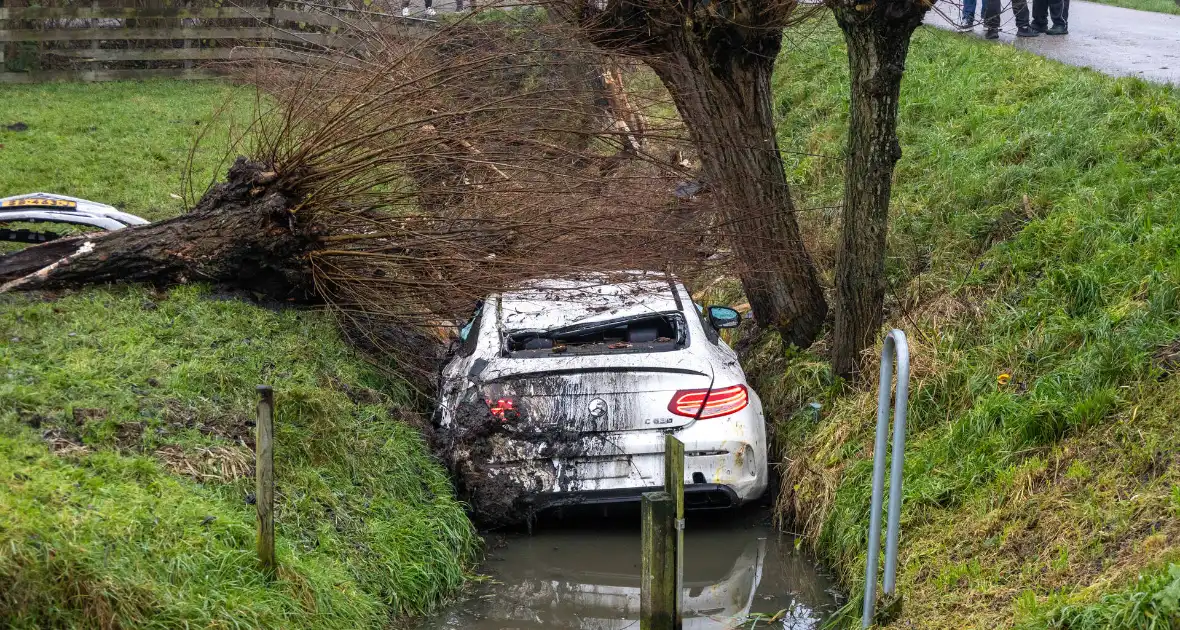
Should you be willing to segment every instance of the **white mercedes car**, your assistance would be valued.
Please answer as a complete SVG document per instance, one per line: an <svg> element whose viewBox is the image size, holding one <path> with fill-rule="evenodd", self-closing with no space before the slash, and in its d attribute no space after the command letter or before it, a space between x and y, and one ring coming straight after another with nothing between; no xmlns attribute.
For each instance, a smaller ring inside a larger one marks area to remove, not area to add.
<svg viewBox="0 0 1180 630"><path fill-rule="evenodd" d="M520 521L544 509L559 506L633 501L663 484L664 434L671 433L685 443L685 502L690 509L733 507L759 498L768 487L767 444L762 402L748 384L735 353L720 339L719 330L739 325L739 312L725 306L696 307L684 285L661 274L646 273L616 283L596 274L584 278L534 281L515 290L486 298L463 329L454 355L443 369L436 423L443 453L457 478L461 495L470 503L477 518L492 525Z"/></svg>

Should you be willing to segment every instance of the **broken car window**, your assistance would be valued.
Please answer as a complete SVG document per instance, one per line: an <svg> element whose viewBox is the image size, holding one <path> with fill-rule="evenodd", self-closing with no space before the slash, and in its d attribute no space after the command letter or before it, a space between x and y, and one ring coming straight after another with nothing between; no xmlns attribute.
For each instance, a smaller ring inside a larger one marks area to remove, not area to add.
<svg viewBox="0 0 1180 630"><path fill-rule="evenodd" d="M551 356L565 354L574 355L605 354L635 352L658 352L678 350L688 344L687 329L684 318L678 313L654 313L649 315L570 326L550 331L525 331L509 334L507 342L507 349L510 356L518 358Z"/></svg>
<svg viewBox="0 0 1180 630"><path fill-rule="evenodd" d="M459 335L461 342L459 353L463 356L470 356L473 352L476 346L479 332L479 327L483 309L483 303L481 300L477 305L474 313L471 318L460 330Z"/></svg>

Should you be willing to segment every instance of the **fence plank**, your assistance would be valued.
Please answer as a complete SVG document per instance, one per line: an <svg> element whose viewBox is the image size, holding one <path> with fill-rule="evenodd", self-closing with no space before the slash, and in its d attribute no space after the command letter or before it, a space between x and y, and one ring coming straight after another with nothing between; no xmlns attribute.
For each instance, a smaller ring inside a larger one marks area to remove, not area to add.
<svg viewBox="0 0 1180 630"><path fill-rule="evenodd" d="M41 30L33 29L0 30L0 41L71 41L116 40L221 39L249 39L266 38L272 35L271 29L258 27L226 27L198 28L175 27L171 28L70 28Z"/></svg>
<svg viewBox="0 0 1180 630"><path fill-rule="evenodd" d="M384 22L420 26L434 22L425 20L413 20L397 16L375 12L335 10L330 11L318 10L307 11L260 6L253 7L193 8L189 9L176 7L99 7L95 8L69 7L0 7L0 20L91 19L183 19L187 18L204 19L272 19L327 26L339 26L343 24L359 27L364 27L373 23Z"/></svg>
<svg viewBox="0 0 1180 630"><path fill-rule="evenodd" d="M99 40L172 40L195 39L207 40L218 39L271 39L330 47L351 47L361 42L357 39L337 34L292 32L268 27L208 27L204 28L177 27L173 28L94 28L37 30L33 29L0 30L0 42L84 41Z"/></svg>
<svg viewBox="0 0 1180 630"><path fill-rule="evenodd" d="M167 7L14 7L0 8L0 20L16 19L27 20L54 19L133 19L162 18L239 19L262 18L268 17L270 10L267 6L252 7L193 8Z"/></svg>
<svg viewBox="0 0 1180 630"><path fill-rule="evenodd" d="M321 26L349 28L365 31L373 30L370 22L356 18L346 18L321 11L300 11L276 8L272 10L272 17L276 20Z"/></svg>
<svg viewBox="0 0 1180 630"><path fill-rule="evenodd" d="M281 48L265 46L235 46L214 48L110 49L92 50L88 49L56 50L45 51L47 55L59 56L80 61L177 61L188 60L201 61L275 59L297 61L309 58L326 58L326 56Z"/></svg>
<svg viewBox="0 0 1180 630"><path fill-rule="evenodd" d="M216 78L225 75L206 70L162 69L128 69L124 70L12 72L0 72L0 84L17 84L74 81L93 82L158 78L197 79L207 79Z"/></svg>

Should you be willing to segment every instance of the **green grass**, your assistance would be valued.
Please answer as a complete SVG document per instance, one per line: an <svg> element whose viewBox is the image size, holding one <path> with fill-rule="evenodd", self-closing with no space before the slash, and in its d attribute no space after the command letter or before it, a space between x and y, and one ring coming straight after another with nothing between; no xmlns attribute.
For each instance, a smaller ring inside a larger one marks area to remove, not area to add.
<svg viewBox="0 0 1180 630"><path fill-rule="evenodd" d="M330 318L322 313L266 309L189 286L160 294L136 287L92 290L62 296L0 296L0 625L7 627L224 627L348 628L385 626L398 617L428 611L461 585L479 547L476 536L443 470L424 445L405 385L376 372L342 342ZM10 87L0 93L0 114L29 123L29 132L0 132L0 195L46 189L110 202L155 220L182 209L174 198L197 128L214 125L195 166L203 178L219 170L232 117L209 123L211 112L228 98L243 112L251 93L214 83L162 82ZM251 421L259 382L274 385L278 406L276 422L277 545L281 570L273 584L263 579L255 561Z"/></svg>
<svg viewBox="0 0 1180 630"><path fill-rule="evenodd" d="M0 197L38 191L65 194L107 203L152 221L176 215L185 209L182 177L195 139L205 134L194 160L193 189L198 197L214 177L221 178L233 157L232 145L240 138L252 120L254 91L217 82L150 81L87 84L73 83L5 86L0 93ZM3 127L20 121L29 126L26 131L8 131Z"/></svg>
<svg viewBox="0 0 1180 630"><path fill-rule="evenodd" d="M378 624L391 613L423 613L461 584L477 543L461 505L453 499L448 478L429 453L417 431L406 392L376 374L341 342L329 318L316 313L274 312L187 286L158 296L141 289L99 290L51 301L7 296L0 320L7 341L0 352L0 452L0 585L0 610L15 626L78 625L93 611L102 610L125 626L177 627L180 623L298 627L353 627ZM276 438L277 529L282 577L271 587L259 576L253 556L253 507L245 502L252 489L251 421L257 383L274 384L277 399Z"/></svg>
<svg viewBox="0 0 1180 630"><path fill-rule="evenodd" d="M1172 421L1180 411L1180 391L1153 355L1180 337L1180 218L1180 94L1134 79L1115 79L926 28L914 37L902 97L899 132L904 154L896 172L890 238L888 320L909 333L914 354L900 580L907 620L922 627L985 627L1041 618L1056 604L1101 606L1102 593L1135 591L1138 571L1160 574L1159 558L1176 556L1180 519L1170 507L1172 491L1180 482L1180 442ZM782 508L856 594L863 581L875 392L866 386L838 395L823 360L811 353L785 353L770 336L746 360L790 450ZM827 18L791 33L774 80L781 145L790 153L788 171L808 210L803 219L819 262L830 265L838 211L821 209L839 204L847 104L847 64L840 34ZM825 403L820 419L798 411L810 399Z"/></svg>
<svg viewBox="0 0 1180 630"><path fill-rule="evenodd" d="M1093 0L1099 3L1144 11L1149 11L1174 14L1180 15L1180 5L1173 0Z"/></svg>
<svg viewBox="0 0 1180 630"><path fill-rule="evenodd" d="M1180 623L1180 565L1171 564L1166 572L1154 573L1141 577L1131 589L1103 596L1098 603L1080 605L1062 604L1027 626L1034 627L1067 628L1073 630L1104 630L1115 628L1130 630L1168 630Z"/></svg>

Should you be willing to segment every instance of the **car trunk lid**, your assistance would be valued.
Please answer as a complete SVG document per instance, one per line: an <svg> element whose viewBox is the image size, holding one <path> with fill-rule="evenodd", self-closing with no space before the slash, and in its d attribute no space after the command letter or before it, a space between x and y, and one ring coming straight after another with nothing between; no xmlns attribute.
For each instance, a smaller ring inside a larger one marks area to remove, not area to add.
<svg viewBox="0 0 1180 630"><path fill-rule="evenodd" d="M493 377L483 382L482 392L497 415L506 415L504 420L540 429L554 428L563 432L602 433L625 431L675 429L691 423L693 418L673 414L667 407L678 390L709 388L713 380L712 371L707 363L685 359L674 365L665 365L633 355L629 357L610 357L610 361L585 358L538 370L534 360L507 360L491 373Z"/></svg>

